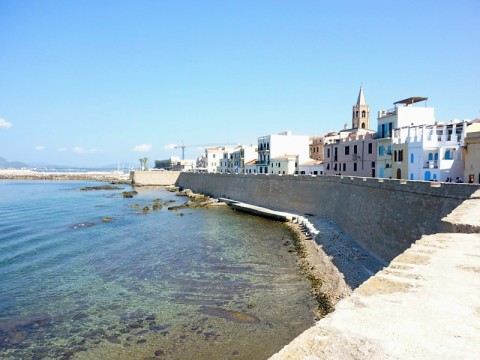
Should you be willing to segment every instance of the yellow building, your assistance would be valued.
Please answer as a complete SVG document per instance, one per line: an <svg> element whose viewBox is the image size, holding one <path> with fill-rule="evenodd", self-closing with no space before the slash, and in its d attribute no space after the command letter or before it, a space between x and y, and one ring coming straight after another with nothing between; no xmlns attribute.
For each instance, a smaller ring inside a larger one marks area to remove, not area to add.
<svg viewBox="0 0 480 360"><path fill-rule="evenodd" d="M477 118L477 121L468 126L467 131L467 135L465 139L464 156L465 161L464 178L464 182L475 183L480 183L480 123Z"/></svg>

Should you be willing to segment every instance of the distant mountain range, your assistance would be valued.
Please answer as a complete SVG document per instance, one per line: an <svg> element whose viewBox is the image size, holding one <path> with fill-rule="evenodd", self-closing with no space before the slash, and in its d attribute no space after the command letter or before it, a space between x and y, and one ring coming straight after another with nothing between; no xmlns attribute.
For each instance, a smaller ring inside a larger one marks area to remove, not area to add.
<svg viewBox="0 0 480 360"><path fill-rule="evenodd" d="M11 168L15 169L24 168L32 168L55 169L72 169L83 168L85 167L70 166L60 165L56 165L45 163L34 163L28 164L23 162L17 161L9 161L4 158L0 157L0 168ZM87 167L90 169L111 169L115 170L119 166L116 164L110 164L112 165L101 166L97 166Z"/></svg>
<svg viewBox="0 0 480 360"><path fill-rule="evenodd" d="M0 168L26 168L33 167L25 163L18 161L9 161L1 157L0 158Z"/></svg>

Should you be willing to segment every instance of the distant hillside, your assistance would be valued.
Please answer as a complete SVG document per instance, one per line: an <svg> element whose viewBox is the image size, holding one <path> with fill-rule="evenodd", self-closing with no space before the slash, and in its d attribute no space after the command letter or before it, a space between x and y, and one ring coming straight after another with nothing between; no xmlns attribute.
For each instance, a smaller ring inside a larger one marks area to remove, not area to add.
<svg viewBox="0 0 480 360"><path fill-rule="evenodd" d="M26 168L30 167L29 165L18 161L9 161L1 157L0 158L0 168Z"/></svg>

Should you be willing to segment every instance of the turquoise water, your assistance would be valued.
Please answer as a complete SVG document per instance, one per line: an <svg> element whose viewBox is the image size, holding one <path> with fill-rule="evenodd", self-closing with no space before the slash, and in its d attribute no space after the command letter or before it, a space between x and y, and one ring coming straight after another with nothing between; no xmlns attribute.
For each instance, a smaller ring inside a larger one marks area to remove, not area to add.
<svg viewBox="0 0 480 360"><path fill-rule="evenodd" d="M82 187L100 185L93 182L0 181L0 359L264 359L276 352L313 323L315 303L309 292L309 284L299 272L295 254L284 243L292 237L282 224L235 212L225 206L194 210L169 211L166 206L159 210L142 211L144 206L171 201L180 204L187 200L159 188L136 188L139 194L131 199L122 198L121 193L132 189L124 185L122 190L80 191Z"/></svg>

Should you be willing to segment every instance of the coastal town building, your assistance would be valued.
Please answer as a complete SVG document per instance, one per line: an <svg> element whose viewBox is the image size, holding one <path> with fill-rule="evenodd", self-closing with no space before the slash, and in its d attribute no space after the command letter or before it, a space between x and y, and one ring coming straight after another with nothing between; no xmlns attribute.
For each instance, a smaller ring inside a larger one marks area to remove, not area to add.
<svg viewBox="0 0 480 360"><path fill-rule="evenodd" d="M230 161L230 154L235 150L236 146L218 146L214 147L209 147L205 148L205 168L207 172L212 173L220 172L225 171L226 173L228 169L233 169L233 161Z"/></svg>
<svg viewBox="0 0 480 360"><path fill-rule="evenodd" d="M312 136L311 138L310 136L309 153L309 157L314 160L318 160L323 161L324 157L324 151L323 136Z"/></svg>
<svg viewBox="0 0 480 360"><path fill-rule="evenodd" d="M290 174L294 174L298 173L299 165L298 159L298 155L285 155L276 157L270 159L270 169L269 173L272 174L283 175Z"/></svg>
<svg viewBox="0 0 480 360"><path fill-rule="evenodd" d="M299 174L302 175L323 175L324 173L324 166L323 161L317 160L311 160L311 161L303 163L300 164L299 169Z"/></svg>
<svg viewBox="0 0 480 360"><path fill-rule="evenodd" d="M470 183L480 183L480 119L476 119L472 124L467 127L465 140L463 150L465 164L464 169L464 181Z"/></svg>
<svg viewBox="0 0 480 360"><path fill-rule="evenodd" d="M426 102L428 98L422 97L412 97L395 102L393 109L378 111L378 122L376 138L378 152L376 162L377 176L381 178L390 178L394 177L392 170L392 163L393 159L392 155L393 133L394 129L411 126L428 125L434 125L435 121L433 108L426 107ZM420 102L425 102L425 107L412 106ZM397 150L403 150L399 148Z"/></svg>
<svg viewBox="0 0 480 360"><path fill-rule="evenodd" d="M352 112L351 129L346 127L338 132L332 132L325 135L323 140L324 146L324 170L325 174L330 175L370 176L375 177L376 152L375 131L369 129L370 125L370 111L369 106L366 102L363 87L360 87L360 89L356 104L352 108Z"/></svg>
<svg viewBox="0 0 480 360"><path fill-rule="evenodd" d="M257 147L252 145L247 146L240 146L232 152L233 162L233 173L246 173L245 164L257 159L257 155L258 151Z"/></svg>
<svg viewBox="0 0 480 360"><path fill-rule="evenodd" d="M245 173L245 162L249 162L257 159L257 147L252 145L248 146L239 145L234 147L226 146L207 148L205 150L206 156L207 170L208 172L231 173Z"/></svg>
<svg viewBox="0 0 480 360"><path fill-rule="evenodd" d="M257 168L256 164L258 160L256 159L246 162L245 163L245 173L248 174L256 174Z"/></svg>
<svg viewBox="0 0 480 360"><path fill-rule="evenodd" d="M309 136L293 135L290 130L277 134L263 136L258 138L258 157L255 165L257 174L278 174L278 169L271 165L274 158L278 166L279 161L282 165L282 173L286 168L286 174L298 174L299 168L299 163L310 161L309 152ZM293 163L295 169L292 169L292 154L297 157ZM284 159L288 159L288 165L285 164L286 160Z"/></svg>
<svg viewBox="0 0 480 360"><path fill-rule="evenodd" d="M195 161L186 159L182 159L179 157L173 156L168 159L160 160L155 160L155 164L154 169L158 170L177 171L191 171L195 166Z"/></svg>
<svg viewBox="0 0 480 360"><path fill-rule="evenodd" d="M469 123L467 120L453 120L447 123L435 123L432 125L425 125L407 126L394 129L391 152L391 170L393 178L400 179L435 181L454 181L463 177L464 162L463 155L461 150L465 140L466 130Z"/></svg>

